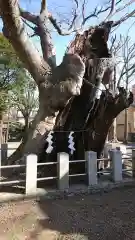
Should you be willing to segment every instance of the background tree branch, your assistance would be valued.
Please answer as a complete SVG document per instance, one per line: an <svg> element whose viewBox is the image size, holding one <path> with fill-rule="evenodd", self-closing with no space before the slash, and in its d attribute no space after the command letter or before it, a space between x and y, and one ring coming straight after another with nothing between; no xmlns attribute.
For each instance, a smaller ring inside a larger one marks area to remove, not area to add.
<svg viewBox="0 0 135 240"><path fill-rule="evenodd" d="M36 25L37 23L37 16L33 14L29 13L31 12L25 11L21 8L18 9L20 9L21 17L22 17L28 21Z"/></svg>
<svg viewBox="0 0 135 240"><path fill-rule="evenodd" d="M112 27L115 27L119 25L130 18L131 17L135 14L135 10L131 11L131 12L126 14L122 17L121 18L120 20L114 22Z"/></svg>
<svg viewBox="0 0 135 240"><path fill-rule="evenodd" d="M28 26L34 30L34 34L31 36L37 35L40 37L40 41L43 55L44 60L48 63L51 68L55 68L56 66L56 55L52 41L51 33L48 27L47 28L48 20L48 15L49 15L46 8L46 1L44 0L41 3L41 8L40 15L38 16L32 15L32 18L31 15L29 12L24 12L26 11L21 10L21 14L22 18L30 22L35 24L35 27L33 28L30 26Z"/></svg>
<svg viewBox="0 0 135 240"><path fill-rule="evenodd" d="M40 14L44 11L48 10L45 8L47 8L46 4L46 0L42 0L41 3L41 7Z"/></svg>
<svg viewBox="0 0 135 240"><path fill-rule="evenodd" d="M121 42L121 60L120 65L121 63L121 68L118 79L117 83L117 87L119 87L121 83L122 79L128 86L126 87L129 88L129 81L133 80L135 71L135 66L134 62L135 54L135 46L134 42L132 45L131 38L130 40L129 36L125 36L127 37L122 37L120 38Z"/></svg>

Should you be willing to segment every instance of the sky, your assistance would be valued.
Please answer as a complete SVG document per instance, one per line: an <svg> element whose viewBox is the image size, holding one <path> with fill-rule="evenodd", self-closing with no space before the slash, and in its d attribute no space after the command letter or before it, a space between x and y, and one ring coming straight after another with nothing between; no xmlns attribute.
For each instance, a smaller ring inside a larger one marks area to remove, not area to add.
<svg viewBox="0 0 135 240"><path fill-rule="evenodd" d="M59 1L53 0L49 0L48 9L58 20L58 14L64 15L64 17L68 17L69 21L70 20L72 7L74 6L73 4L73 0L64 0L66 1L60 0ZM55 44L56 51L57 55L57 63L59 64L61 61L67 46L68 46L69 42L73 39L73 35L67 36L59 36L53 29L52 37L53 35L53 41ZM20 3L21 7L31 12L38 14L40 10L40 0L20 0ZM103 6L107 0L93 0L91 1L87 0L88 3L87 6L85 14L88 15L97 5L100 9L100 6ZM132 24L134 20L134 18L130 18L132 19L128 20L119 27L113 34L117 33L117 35L126 35L129 28ZM127 12L131 12L135 7L135 3L130 6L126 8L126 10L121 13L116 14L109 20L116 20L118 19ZM107 13L101 15L100 16L97 20L97 18L93 18L86 24L89 26L99 24L107 15ZM134 28L135 30L135 24L133 28L129 31L129 35L132 37L132 41L135 41L135 34L133 35L132 33ZM36 38L34 40L35 44L39 47L39 40L40 39ZM129 0L123 0L123 4L129 2Z"/></svg>
<svg viewBox="0 0 135 240"><path fill-rule="evenodd" d="M70 21L72 7L74 6L73 4L73 0L64 0L66 1L61 0L57 1L55 0L49 0L48 8L58 20L58 14L64 15L64 17L66 16ZM57 55L57 63L59 64L61 61L67 46L68 46L69 42L73 39L73 35L67 36L60 36L55 32L53 31L52 35L53 37L53 41L55 44ZM20 5L23 9L27 10L36 14L38 14L40 10L40 0L20 0ZM87 3L86 13L84 14L88 15L97 6L100 8L105 2L105 0L93 0L91 1L87 0L88 4ZM133 24L134 19L132 18L128 20L119 27L114 33L125 35L128 30L129 26ZM89 26L99 24L107 15L107 13L101 15L100 16L97 20L97 18L93 18L86 24ZM125 12L129 12L135 8L135 3L130 6L124 11L120 14L116 14L109 20L116 20L120 18ZM133 41L135 41L135 33L133 36L133 27L129 32L129 34L132 38ZM38 48L39 48L39 38L35 38L33 39ZM129 2L129 0L123 0L124 4L125 3ZM1 27L3 25L1 24L0 24Z"/></svg>
<svg viewBox="0 0 135 240"><path fill-rule="evenodd" d="M64 0L66 1L60 0L59 1L53 0L49 0L48 9L53 15L55 17L59 20L59 15L69 19L70 22L72 8L73 6L73 0ZM67 46L68 46L69 42L73 39L73 35L67 36L59 36L53 29L52 34L53 39L53 43L55 43L56 52L57 56L57 64L60 64L61 61ZM128 31L129 27L134 23L135 17L131 18L122 24L112 33L113 35L116 33L118 37L120 34L125 35L127 35L127 31L130 38L131 36L131 41L135 42L135 33L134 35L135 27L135 23L133 26L130 30L128 33ZM24 9L36 14L40 13L40 0L20 0L20 6ZM97 6L99 7L105 5L105 1L108 1L106 0L87 0L87 5L85 13L85 15L87 15L92 12L95 7ZM93 18L88 22L87 23L86 28L89 26L98 24L102 21L104 20L108 13L106 13L99 16L101 17L98 18ZM115 14L110 20L116 20L121 19L119 18L125 14L123 13L131 12L135 7L135 0L134 3L125 10L120 13ZM40 50L40 46L39 39L37 38L33 38L33 40L37 48ZM131 0L123 0L123 4L128 2ZM2 27L2 23L0 23L0 27Z"/></svg>

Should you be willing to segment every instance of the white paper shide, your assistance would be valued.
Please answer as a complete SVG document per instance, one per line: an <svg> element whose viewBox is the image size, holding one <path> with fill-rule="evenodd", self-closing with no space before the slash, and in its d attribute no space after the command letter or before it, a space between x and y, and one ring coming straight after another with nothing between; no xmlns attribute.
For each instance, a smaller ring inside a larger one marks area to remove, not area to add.
<svg viewBox="0 0 135 240"><path fill-rule="evenodd" d="M75 150L74 145L75 144L73 140L74 139L72 135L74 134L73 130L72 133L71 131L68 137L68 143L69 143L68 147L70 150L71 156Z"/></svg>
<svg viewBox="0 0 135 240"><path fill-rule="evenodd" d="M47 152L48 154L52 152L53 148L52 143L53 143L52 138L53 138L52 134L55 132L51 131L50 131L47 137L46 141L48 142L48 146L46 150L46 154Z"/></svg>

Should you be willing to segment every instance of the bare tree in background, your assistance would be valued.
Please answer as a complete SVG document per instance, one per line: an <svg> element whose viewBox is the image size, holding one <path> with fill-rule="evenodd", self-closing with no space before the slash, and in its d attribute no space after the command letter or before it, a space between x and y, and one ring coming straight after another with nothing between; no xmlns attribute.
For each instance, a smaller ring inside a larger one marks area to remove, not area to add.
<svg viewBox="0 0 135 240"><path fill-rule="evenodd" d="M37 88L35 83L26 73L25 78L23 81L24 83L21 85L17 87L11 91L9 96L10 100L10 106L16 108L16 110L20 112L22 115L24 120L25 130L27 133L31 119L32 111L36 110L38 107L38 100L37 91L36 93Z"/></svg>
<svg viewBox="0 0 135 240"><path fill-rule="evenodd" d="M132 41L130 37L128 36L124 37L121 37L122 49L121 54L122 52L122 66L121 68L119 77L118 82L118 87L122 82L125 86L125 87L127 94L129 94L129 90L131 82L134 80L135 74L135 65L134 61L135 55L135 43L132 43ZM128 108L125 108L125 115L124 132L124 143L127 143L128 141Z"/></svg>
<svg viewBox="0 0 135 240"><path fill-rule="evenodd" d="M111 39L111 47L110 49L117 58L116 59L117 64L114 66L114 75L112 83L110 86L110 89L114 92L116 92L121 85L124 85L125 88L128 96L129 93L129 90L131 82L134 80L135 66L134 62L135 52L135 44L134 44L129 36L123 37L125 36L120 35L119 39L116 38L116 34L115 37ZM117 123L115 118L110 130L109 140L110 140L113 142L117 142ZM126 108L125 111L125 123L124 138L124 142L127 143L128 139L128 108Z"/></svg>
<svg viewBox="0 0 135 240"><path fill-rule="evenodd" d="M58 24L52 14L47 11L46 0L41 0L41 10L38 16L22 10L19 5L19 1L15 0L9 0L5 1L1 0L0 3L1 15L3 23L3 33L9 40L18 54L21 60L37 84L39 92L39 109L33 122L29 129L27 137L14 154L10 157L9 161L15 162L18 158L22 157L24 153L34 153L40 155L40 161L45 160L46 156L45 150L47 146L46 137L49 131L54 130L54 148L52 153L48 157L50 160L56 158L56 153L63 151L68 152L68 136L71 131L75 131L75 144L76 150L73 157L80 160L84 155L84 151L89 150L96 151L99 157L102 151L108 131L115 117L132 103L133 99L132 93L128 97L125 88L119 88L119 93L114 95L107 89L101 92L100 99L97 95L100 83L107 85L110 81L114 66L111 54L108 48L107 43L111 29L117 26L135 14L135 10L123 16L117 22L109 21L108 20L114 11L114 5L117 6L117 10L121 11L118 7L121 1L109 3L107 6L95 9L89 16L85 16L85 0L82 6L82 16L83 20L77 30L75 24L78 11L78 2L76 1L74 14L67 31L64 31ZM76 33L75 38L69 46L61 64L56 67L56 58L50 32L48 28L48 20L62 37L63 36L72 33ZM93 17L95 17L109 10L109 14L106 20L97 26L89 28L81 34L77 33L80 29L83 30L85 23ZM39 35L43 55L41 56L32 43L25 30L25 26L24 21L27 25L30 23L34 24L33 31L33 35Z"/></svg>
<svg viewBox="0 0 135 240"><path fill-rule="evenodd" d="M117 89L117 69L116 71L117 67L116 66L120 64L120 61L118 57L120 51L122 47L120 39L118 42L115 34L114 38L112 35L111 41L111 45L110 50L114 57L115 57L116 63L114 66L114 72L113 70L112 80L109 85L109 89L111 90L112 94L114 94L115 96ZM118 142L117 137L117 123L116 118L115 118L109 130L108 136L108 140L112 142Z"/></svg>

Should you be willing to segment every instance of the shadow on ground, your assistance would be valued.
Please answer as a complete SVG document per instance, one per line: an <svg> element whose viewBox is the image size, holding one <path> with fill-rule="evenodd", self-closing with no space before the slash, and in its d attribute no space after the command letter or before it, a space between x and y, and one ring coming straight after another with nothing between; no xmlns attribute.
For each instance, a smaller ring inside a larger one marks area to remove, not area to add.
<svg viewBox="0 0 135 240"><path fill-rule="evenodd" d="M50 200L52 199L38 201L28 200L11 203L0 203L0 239L5 240L9 240L13 239L18 240L87 240L115 240L113 239L122 240L135 240L135 188L123 188L125 189L114 190L111 192L86 196L69 196L64 199Z"/></svg>
<svg viewBox="0 0 135 240"><path fill-rule="evenodd" d="M92 239L96 240L101 239L110 239L108 240L121 239L126 240L131 239L135 239L135 189L131 188L133 189L113 190L112 192L82 197L71 197L61 200L49 200L45 201L43 200L38 202L38 205L42 213L37 222L37 227L31 234L31 239L43 239L41 238L35 238L39 235L46 229L48 233L44 239L51 240L60 239L58 240L70 239L79 240Z"/></svg>

